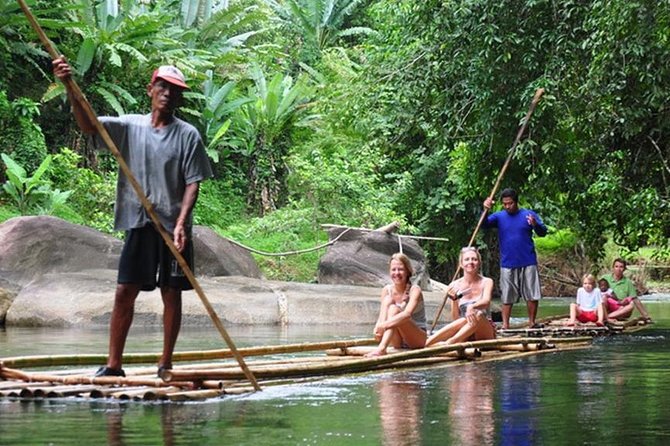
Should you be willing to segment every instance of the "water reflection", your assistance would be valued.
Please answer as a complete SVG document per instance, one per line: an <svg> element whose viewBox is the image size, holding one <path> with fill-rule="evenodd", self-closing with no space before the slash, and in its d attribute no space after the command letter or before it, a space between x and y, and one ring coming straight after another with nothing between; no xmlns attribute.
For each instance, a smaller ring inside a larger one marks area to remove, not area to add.
<svg viewBox="0 0 670 446"><path fill-rule="evenodd" d="M507 367L499 367L500 381L500 398L501 420L500 436L501 444L518 446L539 444L537 425L540 397L540 375L534 359L522 362L514 363Z"/></svg>
<svg viewBox="0 0 670 446"><path fill-rule="evenodd" d="M260 394L190 403L128 402L71 398L24 402L17 398L0 398L0 445L75 444L145 445L150 444L213 446L224 444L284 445L309 444L335 445L348 444L451 444L455 445L482 444L666 444L670 434L670 404L666 404L670 389L667 371L670 366L670 305L666 304L668 316L642 332L599 340L591 349L551 353L513 360L432 369L321 380L289 386L267 387ZM106 348L107 329L98 332L0 328L0 349L4 355L48 354L53 351L85 353L100 352ZM288 335L276 329L231 330L238 346L322 340L350 335L343 329L332 335L332 326L320 331L289 331ZM185 350L216 346L222 342L206 330L187 329L181 347ZM153 351L144 342L160 344L160 335L149 331L135 334L133 351Z"/></svg>
<svg viewBox="0 0 670 446"><path fill-rule="evenodd" d="M123 446L126 444L123 440L123 409L119 410L107 411L105 414L105 419L107 427L107 444L111 446Z"/></svg>
<svg viewBox="0 0 670 446"><path fill-rule="evenodd" d="M202 418L202 406L173 403L162 403L146 405L138 411L124 404L118 405L109 405L104 411L104 419L107 430L107 444L111 446L124 446L132 444L138 444L138 440L143 441L150 435L155 438L161 436L163 441L159 444L166 446L172 446L179 443L177 433L179 428L196 422Z"/></svg>
<svg viewBox="0 0 670 446"><path fill-rule="evenodd" d="M601 415L602 409L602 400L599 395L605 390L604 380L605 371L598 362L585 358L585 360L577 363L576 382L576 394L580 403L578 407L579 417L587 425L594 422L597 417Z"/></svg>
<svg viewBox="0 0 670 446"><path fill-rule="evenodd" d="M453 444L468 446L491 445L494 441L495 424L493 418L493 398L495 387L493 375L482 373L484 369L480 367L463 366L451 380L449 387L450 395L449 414Z"/></svg>
<svg viewBox="0 0 670 446"><path fill-rule="evenodd" d="M378 396L382 435L384 445L412 445L421 444L420 426L421 416L421 386L416 382L401 382L393 380L380 380L375 385Z"/></svg>

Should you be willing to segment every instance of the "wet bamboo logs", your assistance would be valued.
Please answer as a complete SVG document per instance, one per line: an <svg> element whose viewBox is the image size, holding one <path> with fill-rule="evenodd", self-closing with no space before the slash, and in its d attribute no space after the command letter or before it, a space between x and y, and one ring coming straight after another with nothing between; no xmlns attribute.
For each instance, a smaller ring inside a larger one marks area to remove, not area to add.
<svg viewBox="0 0 670 446"><path fill-rule="evenodd" d="M0 373L5 379L10 379L28 382L55 383L75 385L76 384L89 384L107 386L134 386L163 387L168 386L162 379L156 378L116 377L92 377L79 375L67 376L37 373L29 373L19 370L2 367ZM194 382L190 381L188 382L174 382L169 385L192 388Z"/></svg>
<svg viewBox="0 0 670 446"><path fill-rule="evenodd" d="M558 339L530 338L501 339L482 341L476 341L450 345L439 345L421 349L393 353L377 357L365 357L335 362L299 363L292 366L283 365L251 366L254 374L259 378L271 378L305 376L360 372L373 370L412 359L432 357L451 352L465 351L466 348L480 349L519 344L543 344L548 345L552 343L590 341L589 337L562 340ZM224 380L243 379L242 371L235 368L200 370L169 370L164 373L163 378L167 383L175 380L184 381L198 381L208 379L219 379Z"/></svg>

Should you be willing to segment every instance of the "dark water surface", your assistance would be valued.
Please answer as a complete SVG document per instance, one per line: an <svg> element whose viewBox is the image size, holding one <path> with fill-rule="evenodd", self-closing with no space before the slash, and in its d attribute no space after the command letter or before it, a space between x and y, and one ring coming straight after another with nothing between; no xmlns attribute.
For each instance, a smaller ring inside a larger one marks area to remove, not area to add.
<svg viewBox="0 0 670 446"><path fill-rule="evenodd" d="M24 402L18 399L0 399L0 445L303 445L579 445L586 444L639 445L670 445L670 302L646 302L657 323L642 332L596 340L591 349L539 355L506 361L472 364L417 371L402 371L317 380L305 383L266 388L260 393L191 403L125 402L101 400L62 399ZM34 354L77 354L106 352L107 328L93 330L8 328L0 331L0 357ZM368 336L372 327L279 327L228 327L229 333L238 346L299 342ZM214 327L184 328L177 350L223 348L223 342ZM160 330L132 328L127 352L159 351L162 343ZM546 301L540 307L543 314L564 312L567 303ZM524 315L520 305L513 315Z"/></svg>

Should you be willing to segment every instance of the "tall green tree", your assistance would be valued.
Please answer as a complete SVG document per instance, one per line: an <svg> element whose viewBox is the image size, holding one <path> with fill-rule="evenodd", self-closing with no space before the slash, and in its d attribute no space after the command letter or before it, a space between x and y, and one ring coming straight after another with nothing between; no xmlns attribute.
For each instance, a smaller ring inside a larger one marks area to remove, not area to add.
<svg viewBox="0 0 670 446"><path fill-rule="evenodd" d="M89 98L100 113L113 110L116 114L123 114L130 110L134 110L138 102L132 87L143 87L147 82L143 67L147 64L152 53L152 42L157 41L161 31L167 24L170 15L151 12L136 2L128 0L105 0L101 1L85 0L73 0L78 6L67 14L72 24L70 31L81 39L76 51L76 58L71 61L76 72L86 87ZM60 84L54 84L44 99L49 100L64 93L64 87ZM136 79L130 86L120 86L119 79Z"/></svg>
<svg viewBox="0 0 670 446"><path fill-rule="evenodd" d="M337 46L343 38L351 36L363 36L375 33L371 28L363 26L351 26L350 19L366 2L362 0L264 0L273 10L287 29L297 36L298 44L301 49L301 61L311 64L319 60L322 50Z"/></svg>
<svg viewBox="0 0 670 446"><path fill-rule="evenodd" d="M46 51L37 43L37 39L18 3L14 0L0 0L0 74L0 89L8 92L11 99L19 97L29 97L36 101L39 97L40 92L34 88L35 84L41 83L51 77L51 71L42 62L47 55ZM69 26L69 21L62 18L63 10L68 10L68 5L56 8L51 5L41 2L29 1L29 5L34 8L33 13L45 31L51 36L55 36Z"/></svg>
<svg viewBox="0 0 670 446"><path fill-rule="evenodd" d="M251 207L262 215L275 210L285 200L287 195L285 182L287 173L285 159L291 146L293 133L297 128L306 126L317 117L309 111L312 90L305 77L299 77L295 82L291 76L277 73L268 81L264 73L258 65L252 65L250 74L253 82L242 97L245 102L231 114L230 134L225 143L231 147L231 155L237 159L246 175L249 189L248 202Z"/></svg>
<svg viewBox="0 0 670 446"><path fill-rule="evenodd" d="M379 1L371 10L373 26L382 36L369 42L368 62L360 80L360 124L369 130L370 143L384 153L382 170L387 179L399 184L398 209L404 209L422 232L451 238L453 251L467 241L479 215L483 198L489 193L536 87L544 87L547 92L531 123L528 137L520 146L502 185L518 188L525 199L553 225L575 228L586 241L590 255L597 256L604 242L603 234L613 233L617 241L631 249L647 243L665 244L670 231L668 225L667 148L670 78L665 60L668 55L668 2L644 1L549 2L532 0L492 2L477 0L466 2Z"/></svg>

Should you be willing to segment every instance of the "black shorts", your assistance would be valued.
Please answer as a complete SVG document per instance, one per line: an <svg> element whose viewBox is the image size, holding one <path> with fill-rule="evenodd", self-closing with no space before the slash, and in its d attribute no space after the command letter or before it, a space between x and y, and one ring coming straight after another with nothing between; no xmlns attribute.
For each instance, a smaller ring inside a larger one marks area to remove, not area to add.
<svg viewBox="0 0 670 446"><path fill-rule="evenodd" d="M117 283L122 284L135 284L140 285L142 291L151 291L158 287L168 287L181 290L191 290L193 286L183 273L182 269L159 233L153 225L147 225L141 228L137 228L126 231L126 236L119 263ZM192 272L194 267L192 238L189 232L186 248L181 252Z"/></svg>

